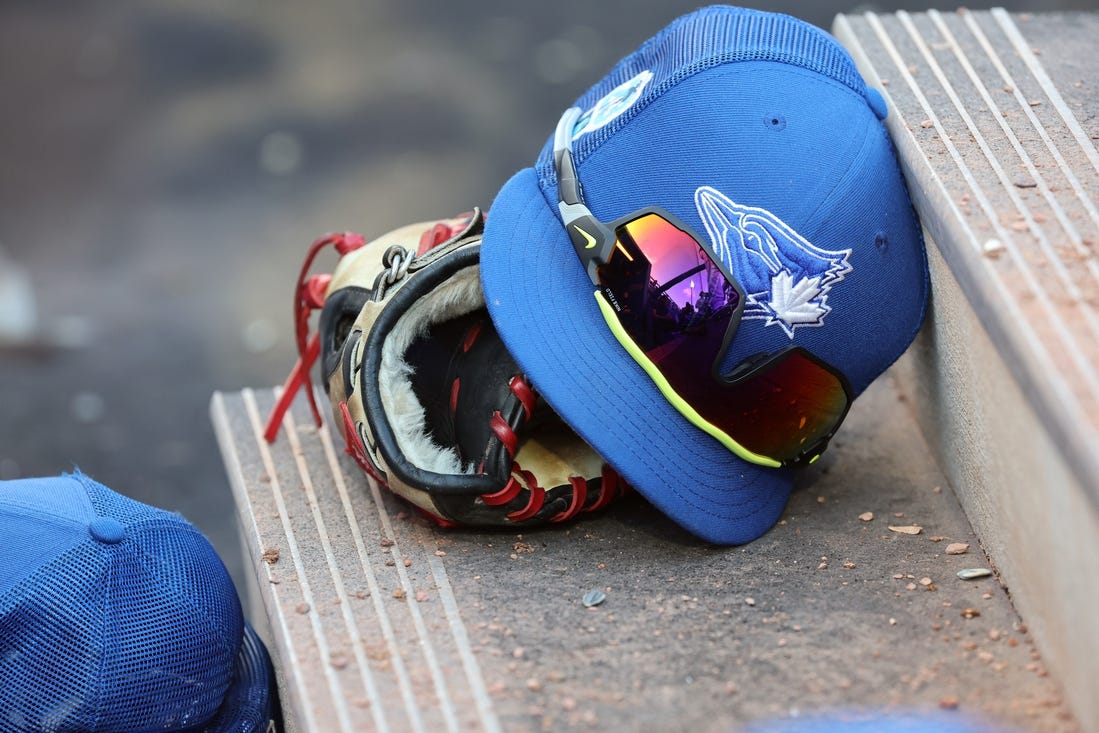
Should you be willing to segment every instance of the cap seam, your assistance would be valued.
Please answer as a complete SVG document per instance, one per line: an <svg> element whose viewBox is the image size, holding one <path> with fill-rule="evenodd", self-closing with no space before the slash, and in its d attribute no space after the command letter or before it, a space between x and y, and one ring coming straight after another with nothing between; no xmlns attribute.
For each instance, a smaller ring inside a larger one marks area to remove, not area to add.
<svg viewBox="0 0 1099 733"><path fill-rule="evenodd" d="M107 624L107 618L109 614L114 621L114 607L106 602L114 574L114 553L113 548L108 550L111 556L107 566L106 578L102 582L106 587L96 596L98 605L103 606L99 615L99 640L102 647L98 656L96 683L94 713L95 726L98 727L101 718L103 702L103 685L105 658L102 648L106 648L106 632L108 628L112 633L111 647L116 646L113 642L117 640L117 623Z"/></svg>
<svg viewBox="0 0 1099 733"><path fill-rule="evenodd" d="M222 634L209 623L207 611L196 606L191 599L184 595L173 591L170 594L173 599L179 602L193 613L204 629L216 640L216 644L225 651L235 656L235 652L231 643L222 639ZM157 570L157 575L160 575L157 558L149 553L143 548L134 543L135 554L139 555L146 570L153 569ZM166 592L166 596L168 590L158 578L158 583ZM205 539L199 531L193 530L194 534Z"/></svg>
<svg viewBox="0 0 1099 733"><path fill-rule="evenodd" d="M24 514L19 514L9 511L8 507L16 507L28 510L41 515L47 516L52 520L56 520L56 523L79 529L88 526L88 522L77 520L59 515L54 513L41 511L39 507L30 506L23 503L12 501L7 501L4 506L0 506L0 516L9 517L16 519L24 519L28 517Z"/></svg>
<svg viewBox="0 0 1099 733"><path fill-rule="evenodd" d="M879 135L878 140L885 136L885 132L880 125L873 124L863 127L869 134L863 135L858 148L853 155L849 157L850 163L843 175L834 180L833 184L825 194L821 196L815 207L804 217L806 221L818 221L816 216L831 200L834 194L852 179L857 168L857 163L867 156L874 135Z"/></svg>

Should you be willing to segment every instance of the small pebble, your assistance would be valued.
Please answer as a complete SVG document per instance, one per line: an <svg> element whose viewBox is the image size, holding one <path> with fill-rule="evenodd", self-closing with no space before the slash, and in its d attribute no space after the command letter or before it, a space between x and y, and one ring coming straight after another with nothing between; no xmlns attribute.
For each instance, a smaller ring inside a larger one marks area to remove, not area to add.
<svg viewBox="0 0 1099 733"><path fill-rule="evenodd" d="M1003 243L998 239L993 238L985 241L982 247L983 252L985 256L992 258L998 257L1004 249Z"/></svg>
<svg viewBox="0 0 1099 733"><path fill-rule="evenodd" d="M441 550L437 550L433 553L438 557L445 557L447 553L445 551Z"/></svg>
<svg viewBox="0 0 1099 733"><path fill-rule="evenodd" d="M962 616L967 619L971 619L977 617L981 615L979 610L971 608L965 608L961 613Z"/></svg>
<svg viewBox="0 0 1099 733"><path fill-rule="evenodd" d="M964 580L970 580L985 577L992 575L991 570L984 568L970 568L957 571L957 577Z"/></svg>
<svg viewBox="0 0 1099 733"><path fill-rule="evenodd" d="M923 531L921 527L916 525L900 526L891 525L887 528L893 532L911 535L918 535Z"/></svg>
<svg viewBox="0 0 1099 733"><path fill-rule="evenodd" d="M755 599L751 597L748 597L744 599L745 604L749 606L755 606L756 602Z"/></svg>
<svg viewBox="0 0 1099 733"><path fill-rule="evenodd" d="M969 547L969 543L950 543L945 550L945 554L952 555L959 555L967 553Z"/></svg>
<svg viewBox="0 0 1099 733"><path fill-rule="evenodd" d="M873 512L864 512L857 517L862 521L868 522L873 520L874 516Z"/></svg>
<svg viewBox="0 0 1099 733"><path fill-rule="evenodd" d="M407 594L403 589L397 589L392 592L392 597L396 599L401 600L405 599Z"/></svg>
<svg viewBox="0 0 1099 733"><path fill-rule="evenodd" d="M597 589L593 589L584 594L582 598L582 603L584 607L589 608L597 606L603 603L606 598L606 594L602 591Z"/></svg>
<svg viewBox="0 0 1099 733"><path fill-rule="evenodd" d="M393 540L386 538L380 539L380 547L391 547L395 544Z"/></svg>
<svg viewBox="0 0 1099 733"><path fill-rule="evenodd" d="M297 605L295 609L298 614L305 614L309 613L310 609L310 605L306 602L302 602Z"/></svg>
<svg viewBox="0 0 1099 733"><path fill-rule="evenodd" d="M955 696L945 696L938 702L941 709L953 710L958 708L960 704L959 699Z"/></svg>
<svg viewBox="0 0 1099 733"><path fill-rule="evenodd" d="M920 127L924 129L930 129L935 125L931 119L925 119L920 122Z"/></svg>
<svg viewBox="0 0 1099 733"><path fill-rule="evenodd" d="M277 563L280 557L280 552L279 548L268 548L263 551L262 557L262 561L268 564L273 564Z"/></svg>

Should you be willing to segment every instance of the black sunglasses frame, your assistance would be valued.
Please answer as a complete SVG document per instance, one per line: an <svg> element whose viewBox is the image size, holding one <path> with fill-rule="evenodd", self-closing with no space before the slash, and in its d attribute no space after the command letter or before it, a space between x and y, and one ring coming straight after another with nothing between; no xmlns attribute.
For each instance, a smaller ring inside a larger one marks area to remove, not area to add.
<svg viewBox="0 0 1099 733"><path fill-rule="evenodd" d="M738 300L722 343L711 367L712 378L720 385L735 385L766 373L776 364L793 355L801 356L836 378L845 394L844 408L831 430L792 458L780 461L766 457L769 465L785 467L802 467L817 460L848 414L854 395L851 385L842 373L804 348L792 345L773 353L764 353L747 357L727 374L721 374L720 365L739 326L747 297L743 288L720 258L715 256L706 242L676 216L658 207L645 208L606 224L597 218L586 205L573 158L572 134L582 110L574 107L567 110L559 122L555 133L553 153L557 176L559 212L575 251L592 283L603 296L603 300L617 313L622 312L617 299L601 281L599 269L609 262L618 241L617 229L651 213L659 216L694 240L699 249L720 271L736 292ZM743 458L740 448L735 453Z"/></svg>

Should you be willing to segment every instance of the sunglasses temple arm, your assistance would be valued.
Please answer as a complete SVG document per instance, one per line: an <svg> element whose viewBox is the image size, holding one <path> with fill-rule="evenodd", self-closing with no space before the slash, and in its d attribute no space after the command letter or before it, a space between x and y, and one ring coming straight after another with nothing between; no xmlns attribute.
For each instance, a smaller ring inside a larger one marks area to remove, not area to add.
<svg viewBox="0 0 1099 733"><path fill-rule="evenodd" d="M553 153L557 176L559 209L563 222L578 256L583 264L592 283L599 285L598 267L606 262L613 252L615 241L615 233L594 217L583 201L572 153L571 144L572 132L581 113L580 108L567 109L555 132Z"/></svg>
<svg viewBox="0 0 1099 733"><path fill-rule="evenodd" d="M606 262L612 253L615 241L614 233L591 213L581 199L577 178L570 151L566 148L555 150L558 176L559 202L558 206L563 222L578 256L584 265L592 284L599 284L598 267Z"/></svg>

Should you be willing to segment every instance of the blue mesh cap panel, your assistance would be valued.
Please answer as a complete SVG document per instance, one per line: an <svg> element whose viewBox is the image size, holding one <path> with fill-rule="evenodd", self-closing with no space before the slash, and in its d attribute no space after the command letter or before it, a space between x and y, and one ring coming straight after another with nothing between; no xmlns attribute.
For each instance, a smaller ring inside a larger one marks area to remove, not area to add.
<svg viewBox="0 0 1099 733"><path fill-rule="evenodd" d="M206 724L218 714L234 677L243 631L241 608L228 573L208 541L181 517L123 497L77 473L99 516L118 520L126 529L117 543L88 540L38 569L0 599L0 731L93 731L98 732L177 731Z"/></svg>
<svg viewBox="0 0 1099 733"><path fill-rule="evenodd" d="M576 163L582 162L588 154L625 125L651 102L685 79L707 69L724 64L748 61L772 61L816 72L849 88L860 96L867 95L867 87L849 54L829 33L789 15L721 5L702 8L677 18L616 65L610 73L581 96L573 106L587 109L617 86L646 70L653 75L638 101L611 123L574 141ZM543 149L536 166L541 186L545 189L556 186L551 137Z"/></svg>
<svg viewBox="0 0 1099 733"><path fill-rule="evenodd" d="M101 594L95 591L109 574L109 559L98 553L86 553L86 544L58 557L0 599L0 710L0 731L96 731L98 677L97 668L102 646L102 619Z"/></svg>
<svg viewBox="0 0 1099 733"><path fill-rule="evenodd" d="M85 489L78 481L34 478L0 482L0 523L4 545L0 563L0 598L17 583L53 558L80 543L87 537L87 523L94 513Z"/></svg>
<svg viewBox="0 0 1099 733"><path fill-rule="evenodd" d="M138 730L145 726L173 730L208 720L216 713L230 685L243 628L240 606L223 566L205 539L193 531L170 532L150 527L134 538L138 551L119 554L106 595L113 606L104 635L113 648L101 671L100 703L114 721L118 730ZM158 556L174 558L187 572L185 578L173 577L167 563L155 562ZM183 590L188 586L203 588L203 592L188 594ZM140 525L131 527L137 535Z"/></svg>

